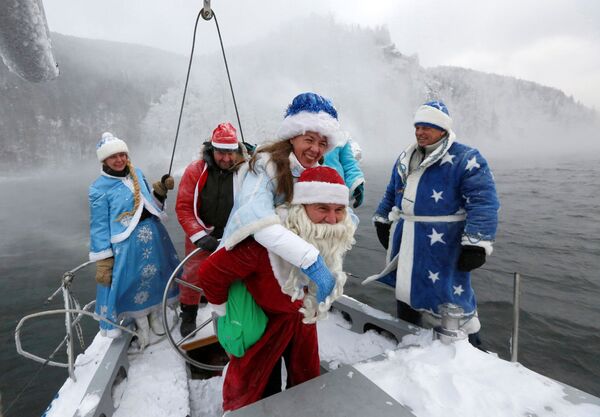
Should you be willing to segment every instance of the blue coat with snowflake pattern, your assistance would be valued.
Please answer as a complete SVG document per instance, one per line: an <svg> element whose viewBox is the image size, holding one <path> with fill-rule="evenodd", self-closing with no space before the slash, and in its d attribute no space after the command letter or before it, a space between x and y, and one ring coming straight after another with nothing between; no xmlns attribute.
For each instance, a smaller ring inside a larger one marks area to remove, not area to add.
<svg viewBox="0 0 600 417"><path fill-rule="evenodd" d="M118 220L120 214L134 209L134 186L130 176L116 177L104 173L89 187L90 227L90 260L94 261L114 257L111 286L97 285L96 302L96 313L116 324L122 319L142 317L159 309L167 281L179 262L177 254L165 228L160 221L167 218L159 202L155 200L141 171L136 169L140 190L140 204L135 213ZM114 325L101 320L100 329L105 334L114 331ZM174 285L170 290L168 298L170 303L176 302L178 290ZM140 221L144 208L154 215Z"/></svg>
<svg viewBox="0 0 600 417"><path fill-rule="evenodd" d="M413 144L401 153L392 171L391 178L384 195L375 213L374 221L392 222L388 255L388 262L398 255L397 268L381 277L381 281L396 287L396 298L408 304L415 309L437 314L439 305L450 302L461 306L468 315L476 310L476 299L471 285L470 274L456 269L462 245L472 245L484 247L489 256L495 237L499 205L492 173L486 161L477 150L454 141L453 131L450 136L435 150L409 175L408 170L410 158L418 145Z"/></svg>

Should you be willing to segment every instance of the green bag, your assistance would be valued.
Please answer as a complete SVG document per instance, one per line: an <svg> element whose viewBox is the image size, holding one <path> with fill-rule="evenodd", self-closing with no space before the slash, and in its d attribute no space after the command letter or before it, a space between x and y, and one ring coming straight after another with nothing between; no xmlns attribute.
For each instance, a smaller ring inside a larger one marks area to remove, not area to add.
<svg viewBox="0 0 600 417"><path fill-rule="evenodd" d="M231 286L229 290L225 316L219 317L217 323L217 336L220 343L225 350L232 355L239 358L244 356L245 352L262 337L266 328L268 318L241 281L236 281Z"/></svg>

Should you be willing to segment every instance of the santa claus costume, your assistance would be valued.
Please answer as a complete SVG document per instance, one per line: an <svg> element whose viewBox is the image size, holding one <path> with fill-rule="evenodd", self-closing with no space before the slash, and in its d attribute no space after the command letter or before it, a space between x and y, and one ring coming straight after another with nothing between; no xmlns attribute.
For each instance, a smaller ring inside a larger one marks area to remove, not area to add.
<svg viewBox="0 0 600 417"><path fill-rule="evenodd" d="M238 409L271 394L270 379L273 374L278 381L280 358L284 358L288 377L287 386L291 387L320 375L316 320L325 316L328 308L336 297L342 294L345 274L341 271L343 256L353 243L355 226L347 214L338 224L314 224L308 217L302 204L323 203L347 205L349 196L347 187L334 169L326 167L306 169L294 187L294 199L290 208L284 211L280 210L285 226L308 241L316 245L333 274L332 289L324 302L317 305L315 295L318 288L300 270L266 249L250 237L241 242L231 250L219 249L200 266L196 284L202 287L208 300L216 311L224 312L230 286L237 280L242 280L249 292L268 318L266 330L258 342L250 347L241 358L231 357L223 385L223 407L225 411Z"/></svg>

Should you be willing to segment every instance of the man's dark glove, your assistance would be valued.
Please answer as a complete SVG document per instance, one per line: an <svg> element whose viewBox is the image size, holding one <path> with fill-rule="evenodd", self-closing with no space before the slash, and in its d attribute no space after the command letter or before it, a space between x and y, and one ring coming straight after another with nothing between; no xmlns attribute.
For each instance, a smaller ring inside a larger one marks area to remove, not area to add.
<svg viewBox="0 0 600 417"><path fill-rule="evenodd" d="M364 183L358 185L356 189L354 190L353 195L354 202L352 205L353 208L357 208L363 203L364 197Z"/></svg>
<svg viewBox="0 0 600 417"><path fill-rule="evenodd" d="M461 271L468 272L480 267L485 263L486 259L486 253L484 248L478 246L466 245L462 247L462 251L458 260L458 269Z"/></svg>
<svg viewBox="0 0 600 417"><path fill-rule="evenodd" d="M243 142L243 147L244 145L246 149L249 155L249 156L253 156L256 150L257 146L258 145L254 145L247 142Z"/></svg>
<svg viewBox="0 0 600 417"><path fill-rule="evenodd" d="M194 242L195 245L200 248L204 250L212 252L218 247L219 243L219 241L211 235L205 235L205 236L201 238Z"/></svg>
<svg viewBox="0 0 600 417"><path fill-rule="evenodd" d="M384 223L376 221L374 223L376 228L377 236L379 240L383 247L387 250L389 245L389 240L391 224L389 223Z"/></svg>

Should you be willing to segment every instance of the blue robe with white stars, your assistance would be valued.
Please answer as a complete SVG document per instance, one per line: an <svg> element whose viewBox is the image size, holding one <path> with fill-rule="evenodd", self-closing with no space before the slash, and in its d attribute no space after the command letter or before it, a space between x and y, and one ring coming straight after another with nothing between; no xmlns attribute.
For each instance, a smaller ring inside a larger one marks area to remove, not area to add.
<svg viewBox="0 0 600 417"><path fill-rule="evenodd" d="M409 174L408 169L411 156L417 147L416 142L402 152L393 168L390 181L375 214L374 220L392 222L388 255L388 262L398 254L397 268L381 277L381 281L396 287L396 298L408 304L415 309L438 315L438 305L450 302L461 306L468 315L476 311L476 301L470 278L470 273L457 270L457 264L462 245L472 245L484 247L489 256L495 237L499 205L492 173L486 161L477 150L454 141L454 133L450 132L441 145L422 161L418 168Z"/></svg>

